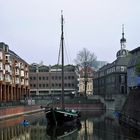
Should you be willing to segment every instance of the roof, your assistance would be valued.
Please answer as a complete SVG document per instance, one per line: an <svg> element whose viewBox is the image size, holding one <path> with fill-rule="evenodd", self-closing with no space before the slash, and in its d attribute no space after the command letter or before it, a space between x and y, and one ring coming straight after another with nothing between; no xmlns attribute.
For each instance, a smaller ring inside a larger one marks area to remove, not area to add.
<svg viewBox="0 0 140 140"><path fill-rule="evenodd" d="M125 57L119 57L114 61L111 63L109 63L100 68L99 71L102 71L115 66L127 66L129 62L130 58L130 56L128 55Z"/></svg>
<svg viewBox="0 0 140 140"><path fill-rule="evenodd" d="M133 53L140 51L140 47L138 47L130 51L131 54L135 54Z"/></svg>
<svg viewBox="0 0 140 140"><path fill-rule="evenodd" d="M14 57L15 57L19 60L27 64L29 64L27 62L20 57L14 52L10 50L9 49L9 54L13 56Z"/></svg>

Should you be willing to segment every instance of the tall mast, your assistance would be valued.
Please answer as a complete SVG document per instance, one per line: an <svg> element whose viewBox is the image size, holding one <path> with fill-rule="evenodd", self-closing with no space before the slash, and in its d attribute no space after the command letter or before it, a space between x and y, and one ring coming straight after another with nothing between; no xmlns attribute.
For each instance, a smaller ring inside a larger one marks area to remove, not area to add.
<svg viewBox="0 0 140 140"><path fill-rule="evenodd" d="M61 11L61 43L62 47L61 45L62 53L62 96L61 94L62 98L62 109L64 109L64 42L63 44L64 39L63 26L63 21L64 21L63 17L63 13L62 12L64 11Z"/></svg>

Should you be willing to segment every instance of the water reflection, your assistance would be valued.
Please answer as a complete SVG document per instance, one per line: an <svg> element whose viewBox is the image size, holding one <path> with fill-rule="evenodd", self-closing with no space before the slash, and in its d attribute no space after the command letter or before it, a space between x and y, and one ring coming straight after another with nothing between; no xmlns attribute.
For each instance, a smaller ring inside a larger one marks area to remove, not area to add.
<svg viewBox="0 0 140 140"><path fill-rule="evenodd" d="M96 111L94 112L83 112L83 117L81 122L82 124L82 129L80 130L78 140L98 140L139 140L140 138L139 132L137 132L131 128L129 128L122 126L119 125L118 120L115 116L113 111L109 111L105 112Z"/></svg>
<svg viewBox="0 0 140 140"><path fill-rule="evenodd" d="M30 133L31 129L29 127L25 127L18 125L14 126L12 126L5 128L0 128L0 140L30 140Z"/></svg>
<svg viewBox="0 0 140 140"><path fill-rule="evenodd" d="M60 139L58 140L64 139L62 140L66 139L64 140L68 139L66 140L70 139L68 140L72 139L76 139L78 134L78 128L76 127L66 126L68 127L64 126L66 127L59 127L58 126L51 128L52 127L47 128L46 131L46 136L48 140L53 140Z"/></svg>
<svg viewBox="0 0 140 140"><path fill-rule="evenodd" d="M115 118L114 112L108 111L109 112L97 111L90 111L86 112L82 112L81 123L81 127L79 130L75 128L51 128L47 127L46 118L45 120L44 114L40 113L32 115L27 116L23 116L3 121L0 121L0 140L57 140L55 139L64 140L136 140L140 139L140 137L136 132L129 128L122 126L119 125L117 118ZM21 123L24 119L28 120L31 124L29 126L25 126L21 125Z"/></svg>

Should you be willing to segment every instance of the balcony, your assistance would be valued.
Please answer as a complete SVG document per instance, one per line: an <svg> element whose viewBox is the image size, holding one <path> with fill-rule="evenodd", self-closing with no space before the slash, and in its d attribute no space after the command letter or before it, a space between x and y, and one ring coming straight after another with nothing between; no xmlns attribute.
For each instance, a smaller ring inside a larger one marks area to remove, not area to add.
<svg viewBox="0 0 140 140"><path fill-rule="evenodd" d="M6 73L5 78L5 82L9 82L7 83L11 82L11 80L10 75L7 75Z"/></svg>
<svg viewBox="0 0 140 140"><path fill-rule="evenodd" d="M29 78L29 74L27 72L25 75L26 80L27 79Z"/></svg>
<svg viewBox="0 0 140 140"><path fill-rule="evenodd" d="M20 64L19 63L15 63L15 67L18 68L20 68Z"/></svg>
<svg viewBox="0 0 140 140"><path fill-rule="evenodd" d="M25 82L26 87L27 86L29 86L29 83L27 79Z"/></svg>
<svg viewBox="0 0 140 140"><path fill-rule="evenodd" d="M24 69L24 65L21 65L20 68L21 69L23 70Z"/></svg>
<svg viewBox="0 0 140 140"><path fill-rule="evenodd" d="M3 54L0 50L0 60L3 60Z"/></svg>
<svg viewBox="0 0 140 140"><path fill-rule="evenodd" d="M20 76L23 77L24 77L24 71L22 69L21 72Z"/></svg>
<svg viewBox="0 0 140 140"><path fill-rule="evenodd" d="M4 77L3 79L3 76L0 76L0 81L3 81Z"/></svg>
<svg viewBox="0 0 140 140"><path fill-rule="evenodd" d="M3 67L1 65L0 67L0 71L3 71Z"/></svg>
<svg viewBox="0 0 140 140"><path fill-rule="evenodd" d="M28 71L28 67L25 67L25 71Z"/></svg>
<svg viewBox="0 0 140 140"><path fill-rule="evenodd" d="M15 84L19 84L20 83L18 78L17 80L16 78L15 83Z"/></svg>
<svg viewBox="0 0 140 140"><path fill-rule="evenodd" d="M21 81L21 85L24 85L24 81Z"/></svg>
<svg viewBox="0 0 140 140"><path fill-rule="evenodd" d="M5 73L7 73L11 74L13 72L9 69L5 69Z"/></svg>
<svg viewBox="0 0 140 140"><path fill-rule="evenodd" d="M10 78L5 78L5 82L9 82L7 83L11 82L11 79Z"/></svg>
<svg viewBox="0 0 140 140"><path fill-rule="evenodd" d="M19 71L16 71L15 74L17 76L19 76Z"/></svg>
<svg viewBox="0 0 140 140"><path fill-rule="evenodd" d="M6 59L5 62L6 63L10 64L11 61L8 59Z"/></svg>

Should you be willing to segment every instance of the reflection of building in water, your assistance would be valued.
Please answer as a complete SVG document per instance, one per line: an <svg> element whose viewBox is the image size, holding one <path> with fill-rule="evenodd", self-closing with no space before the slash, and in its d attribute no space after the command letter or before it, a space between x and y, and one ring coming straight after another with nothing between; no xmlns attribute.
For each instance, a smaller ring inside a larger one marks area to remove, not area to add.
<svg viewBox="0 0 140 140"><path fill-rule="evenodd" d="M43 119L37 118L39 119L34 120L34 122L32 122L31 127L31 140L43 140L46 136L46 122L44 122L44 119Z"/></svg>
<svg viewBox="0 0 140 140"><path fill-rule="evenodd" d="M43 140L45 138L46 132L46 125L43 126L38 123L38 125L34 126L32 124L31 129L31 140Z"/></svg>
<svg viewBox="0 0 140 140"><path fill-rule="evenodd" d="M46 132L46 123L43 122L43 120L37 120L33 122L32 123L32 124L28 126L24 126L20 124L21 120L19 118L18 124L14 123L16 124L12 124L13 121L13 123L17 120L10 121L6 120L4 122L0 123L0 140L41 140L45 138ZM5 124L7 125L4 125Z"/></svg>
<svg viewBox="0 0 140 140"><path fill-rule="evenodd" d="M93 121L88 120L84 119L86 120L81 121L82 127L80 131L79 132L79 139L82 139L87 140L85 139L89 140L92 140L93 138Z"/></svg>
<svg viewBox="0 0 140 140"><path fill-rule="evenodd" d="M121 131L123 131L120 126L119 126L117 121L114 119L109 117L105 117L104 120L98 121L94 121L94 128L95 128L97 129L94 129L93 136L94 136L93 139L108 140L124 140L123 132ZM129 134L125 135L128 136L128 135Z"/></svg>
<svg viewBox="0 0 140 140"><path fill-rule="evenodd" d="M26 127L19 125L15 125L17 126L13 126L2 128L0 128L0 140L31 140L30 135L30 127Z"/></svg>

